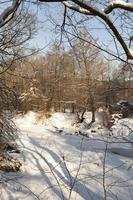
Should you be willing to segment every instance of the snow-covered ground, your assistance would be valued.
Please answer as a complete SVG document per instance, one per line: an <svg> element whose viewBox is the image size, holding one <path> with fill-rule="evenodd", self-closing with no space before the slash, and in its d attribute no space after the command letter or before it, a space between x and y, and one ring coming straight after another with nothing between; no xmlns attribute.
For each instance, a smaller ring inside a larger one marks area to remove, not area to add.
<svg viewBox="0 0 133 200"><path fill-rule="evenodd" d="M16 125L20 129L19 134L20 139L18 140L22 153L19 157L23 163L23 165L20 172L15 174L8 173L4 173L1 175L2 185L1 183L0 198L2 200L24 200L22 199L31 200L35 199L46 200L58 200L62 199L66 200L70 199L75 200L99 200L103 199L112 200L133 200L133 155L132 140L133 119L125 119L116 121L116 123L112 128L112 132L110 132L106 129L100 128L98 120L89 130L87 127L87 122L77 127L75 124L75 115L70 113L54 113L51 118L47 120L39 117L39 114L30 111L26 116L17 116L15 120ZM90 112L86 116L86 122L90 120ZM78 134L80 130L86 137Z"/></svg>

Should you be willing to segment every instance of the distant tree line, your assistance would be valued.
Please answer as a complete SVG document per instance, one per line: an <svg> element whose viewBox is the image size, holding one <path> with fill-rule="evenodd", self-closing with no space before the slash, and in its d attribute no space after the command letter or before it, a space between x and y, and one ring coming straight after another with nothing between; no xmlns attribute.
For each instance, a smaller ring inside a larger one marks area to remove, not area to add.
<svg viewBox="0 0 133 200"><path fill-rule="evenodd" d="M32 110L43 111L46 113L50 112L51 110L65 112L69 110L72 112L87 111L85 110L92 111L93 114L97 108L101 106L107 107L111 104L115 104L120 100L127 100L132 103L133 99L133 90L132 85L133 81L132 78L133 74L129 67L125 67L122 63L120 66L116 66L112 65L103 58L102 53L98 50L91 46L87 43L77 39L75 39L70 49L66 49L56 43L54 43L49 51L43 55L34 57L28 58L22 61L16 61L10 69L9 74L3 75L8 82L10 73L12 73L12 80L8 83L17 95L19 104L18 109L25 112ZM19 64L19 68L17 67Z"/></svg>

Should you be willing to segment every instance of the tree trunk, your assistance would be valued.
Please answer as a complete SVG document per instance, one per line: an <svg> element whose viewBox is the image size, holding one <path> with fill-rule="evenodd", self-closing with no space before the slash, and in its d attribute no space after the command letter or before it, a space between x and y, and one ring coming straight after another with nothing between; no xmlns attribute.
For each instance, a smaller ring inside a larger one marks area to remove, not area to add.
<svg viewBox="0 0 133 200"><path fill-rule="evenodd" d="M92 110L92 120L91 121L92 123L95 122L95 109L93 105Z"/></svg>

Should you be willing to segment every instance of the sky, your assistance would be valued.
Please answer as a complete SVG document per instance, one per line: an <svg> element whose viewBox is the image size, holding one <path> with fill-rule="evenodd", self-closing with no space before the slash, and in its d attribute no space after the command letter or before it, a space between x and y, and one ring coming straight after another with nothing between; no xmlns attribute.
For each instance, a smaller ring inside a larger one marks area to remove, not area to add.
<svg viewBox="0 0 133 200"><path fill-rule="evenodd" d="M55 30L56 25L52 23L54 22L51 21L55 21L55 23L62 24L63 18L63 8L61 5L60 7L58 3L55 3L51 4L46 4L39 8L38 9L36 5L33 6L32 4L32 12L36 13L37 19L42 22L40 23L37 31L36 34L33 39L29 42L31 46L35 47L36 48L44 48L43 52L47 51L52 43L57 37L58 35L60 38L60 32L57 33ZM94 38L98 39L98 43L102 45L102 44L106 44L111 50L114 50L114 45L113 47L112 42L109 34L105 30L101 30L104 28L103 24L99 22L100 21L94 19L93 21L89 22L90 23L85 25L90 28L90 32Z"/></svg>
<svg viewBox="0 0 133 200"><path fill-rule="evenodd" d="M30 12L35 14L37 17L38 22L39 22L37 27L36 34L31 37L33 37L28 43L31 47L35 48L39 49L37 48L44 49L41 51L45 53L50 47L57 37L60 37L61 34L58 30L58 34L55 30L56 25L54 24L59 24L61 25L63 21L63 6L59 3L43 3L41 7L38 7L36 4L30 3L26 4L29 6L30 10ZM102 29L105 28L104 25L97 20L95 16L94 19L86 23L86 27L89 28L91 35L92 33L93 38L98 39L98 42L100 46L104 45L104 48L110 49L112 51L116 50L115 49L114 43L113 43L111 38L108 32ZM77 15L77 19L80 18L81 15ZM108 56L106 53L105 55L108 57ZM1 6L0 4L0 8L1 10Z"/></svg>
<svg viewBox="0 0 133 200"><path fill-rule="evenodd" d="M58 4L55 3L51 5L50 6L46 4L46 6L38 7L36 5L32 6L32 12L37 16L38 24L37 30L35 35L34 35L32 40L30 41L29 41L31 46L34 46L36 48L40 48L49 49L49 47L55 39L57 36L57 34L55 32L55 25L52 24L52 18L54 18L54 20L58 21L60 20L61 22L61 19L59 19L59 15L58 14L59 8ZM56 11L57 9L57 13Z"/></svg>

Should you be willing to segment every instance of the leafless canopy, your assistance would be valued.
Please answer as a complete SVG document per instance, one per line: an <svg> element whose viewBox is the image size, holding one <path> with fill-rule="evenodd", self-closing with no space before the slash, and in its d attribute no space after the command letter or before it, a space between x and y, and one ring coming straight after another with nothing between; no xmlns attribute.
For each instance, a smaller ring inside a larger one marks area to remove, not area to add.
<svg viewBox="0 0 133 200"><path fill-rule="evenodd" d="M87 15L91 15L97 17L99 17L107 26L112 32L115 37L122 47L128 59L133 59L133 52L130 48L130 45L128 45L124 38L121 34L117 27L114 23L111 16L109 15L113 14L114 10L116 11L118 10L122 10L126 12L133 12L133 3L128 1L120 0L116 0L109 3L107 0L105 6L102 1L101 6L97 6L96 2L99 2L90 0L89 1L73 0L69 1L57 0L37 0L39 1L34 0L33 2L35 3L44 2L44 3L48 2L50 3L55 2L59 2L63 4L66 8L70 9L82 14ZM22 2L25 2L21 0L12 0L12 4L10 6L3 10L3 11L0 15L0 27L4 26L14 15L14 14ZM130 41L131 44L132 37L131 35L129 39ZM103 5L103 9L101 8ZM108 2L108 6L107 4Z"/></svg>

